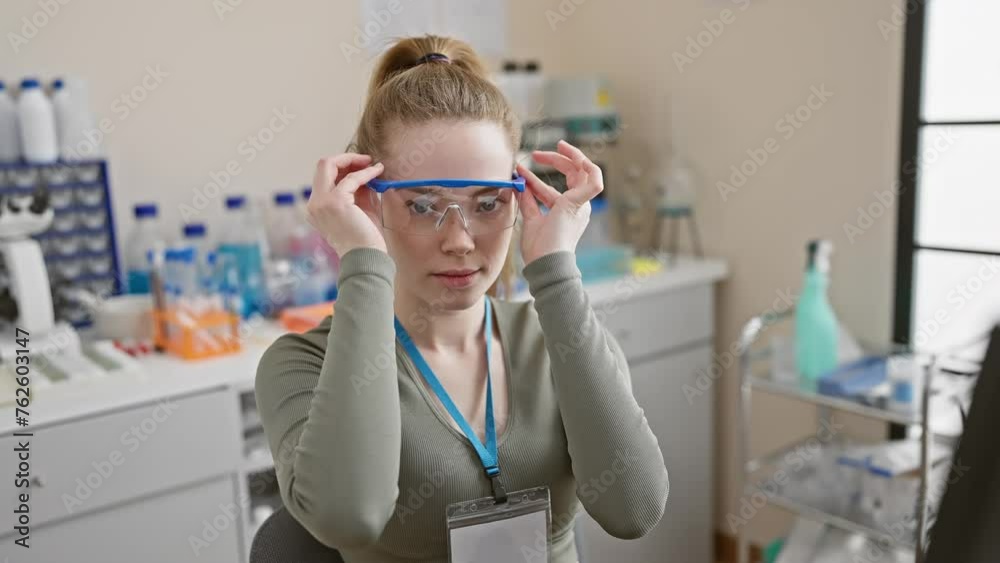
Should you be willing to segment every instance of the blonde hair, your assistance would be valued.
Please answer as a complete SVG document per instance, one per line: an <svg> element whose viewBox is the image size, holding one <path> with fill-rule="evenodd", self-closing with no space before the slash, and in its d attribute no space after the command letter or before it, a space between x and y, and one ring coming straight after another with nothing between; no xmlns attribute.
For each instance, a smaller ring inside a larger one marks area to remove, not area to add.
<svg viewBox="0 0 1000 563"><path fill-rule="evenodd" d="M393 126L421 124L434 120L451 121L483 121L499 124L507 134L512 153L520 147L521 125L505 96L491 81L485 64L467 43L451 38L427 35L400 39L380 57L372 75L365 105L353 144L353 149L362 154L371 155L377 162L385 159ZM500 275L487 293L496 297L499 292L498 285L502 284L507 296L511 293L515 263L510 249Z"/></svg>

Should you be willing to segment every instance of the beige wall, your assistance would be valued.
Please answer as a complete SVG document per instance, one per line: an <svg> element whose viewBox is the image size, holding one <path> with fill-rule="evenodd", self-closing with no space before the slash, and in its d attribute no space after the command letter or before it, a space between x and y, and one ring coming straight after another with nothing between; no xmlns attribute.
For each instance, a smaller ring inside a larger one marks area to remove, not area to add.
<svg viewBox="0 0 1000 563"><path fill-rule="evenodd" d="M798 290L807 239L821 235L834 241L832 300L843 321L862 339L881 342L889 338L892 309L895 216L883 216L852 244L845 237L843 223L857 221L857 207L875 201L873 191L892 187L897 159L903 36L900 31L884 37L877 22L891 22L895 2L796 2L791 0L628 1L577 0L576 11L552 30L543 16L547 9L558 10L558 2L516 2L515 33L529 43L524 52L540 49L551 71L575 72L602 71L612 79L626 125L625 159L649 162L651 154L662 154L669 113L664 102L669 94L675 98L683 148L703 177L698 213L708 252L728 259L733 275L719 290L717 349L725 351L736 338L743 321L769 308L782 289ZM729 369L713 389L718 395L717 523L720 530L729 532L726 515L739 509L735 369ZM756 403L754 446L759 453L795 436L787 428L808 428L815 414L797 404L765 397ZM741 188L724 201L715 186L747 157L746 150L761 147L773 137L779 148ZM778 121L808 100L811 87L824 86L834 94L788 140ZM703 52L680 70L671 55L684 52L691 37L706 29L703 20L720 19L727 8L732 13ZM780 532L788 517L773 508L752 518L751 533L762 541ZM882 430L868 426L857 429L868 434Z"/></svg>
<svg viewBox="0 0 1000 563"><path fill-rule="evenodd" d="M546 10L559 11L557 0L513 0L510 18L510 49L514 56L539 58L548 73L602 72L612 79L627 129L617 156L649 166L664 150L667 95L675 97L684 149L704 177L697 208L707 251L729 260L733 274L718 290L718 349L728 348L745 318L769 308L781 289L798 287L806 239L822 235L836 242L832 299L843 320L866 340L885 340L890 332L895 217L883 216L851 245L842 226L857 219L856 208L874 201L873 192L892 186L897 155L902 45L901 30L884 38L878 20L890 21L897 1L798 2L791 0L751 0L748 5L725 0L562 0L567 18L551 26ZM194 193L234 160L241 171L226 192L245 191L262 196L275 189L308 183L317 157L341 150L351 135L367 78L368 63L361 57L345 60L338 45L352 38L361 16L356 1L245 2L220 20L209 2L70 2L15 55L6 45L0 51L3 79L71 72L90 80L93 108L116 127L107 137L118 216L126 225L132 203L151 198L162 203L168 224L178 224L180 205L196 203ZM730 369L713 389L718 393L717 523L727 532L726 513L738 509L734 372ZM777 445L791 427L810 424L813 413L781 400L761 400L755 445ZM714 185L770 137L780 147L743 187L723 201ZM834 95L788 140L776 127L782 117L808 101L811 87L824 87ZM719 19L726 8L733 14L720 33L681 73L672 56L705 29L703 20ZM284 108L296 116L253 161L239 147L246 137L267 126L273 109ZM116 99L141 84L147 66L158 66L168 75L125 118ZM38 8L28 2L0 6L5 33ZM758 538L770 537L785 520L768 510L750 523ZM214 200L206 213L211 217L222 204Z"/></svg>

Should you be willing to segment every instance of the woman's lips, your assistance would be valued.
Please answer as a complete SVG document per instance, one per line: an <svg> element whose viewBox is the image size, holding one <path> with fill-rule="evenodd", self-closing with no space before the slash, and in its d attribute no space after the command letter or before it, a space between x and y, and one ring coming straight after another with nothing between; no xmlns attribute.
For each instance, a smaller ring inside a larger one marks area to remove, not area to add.
<svg viewBox="0 0 1000 563"><path fill-rule="evenodd" d="M441 281L447 287L455 289L467 287L471 285L474 281L475 277L479 274L479 270L464 269L462 270L450 270L433 274L433 276Z"/></svg>

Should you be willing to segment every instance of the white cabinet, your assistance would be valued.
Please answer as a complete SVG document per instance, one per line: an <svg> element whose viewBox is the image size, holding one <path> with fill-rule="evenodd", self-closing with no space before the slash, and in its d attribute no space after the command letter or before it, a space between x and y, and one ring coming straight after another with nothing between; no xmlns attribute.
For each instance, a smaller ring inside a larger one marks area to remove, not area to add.
<svg viewBox="0 0 1000 563"><path fill-rule="evenodd" d="M673 291L649 295L626 301L615 314L607 315L606 325L621 343L629 362L634 394L658 440L669 475L670 491L664 515L657 527L639 540L620 540L609 535L584 511L580 512L577 524L580 563L630 562L647 563L713 563L714 524L713 507L715 394L713 388L688 399L684 386L694 391L697 378L710 366L712 351L713 315L712 284L705 284Z"/></svg>
<svg viewBox="0 0 1000 563"><path fill-rule="evenodd" d="M13 544L20 534L11 526L0 528L0 554L16 556L12 561L55 563L74 561L112 563L117 562L238 561L243 548L245 517L238 499L236 477L241 458L237 402L232 392L225 387L184 395L39 427L30 438L30 487L17 489L13 478L0 480L0 506L14 506L19 494L29 493L30 519L29 550ZM15 448L26 437L0 436L0 466L17 468Z"/></svg>
<svg viewBox="0 0 1000 563"><path fill-rule="evenodd" d="M3 550L19 563L173 563L195 561L234 563L240 560L241 525L237 507L232 507L235 482L230 475L175 491L94 512L81 517L66 520L32 529L29 550L4 541Z"/></svg>

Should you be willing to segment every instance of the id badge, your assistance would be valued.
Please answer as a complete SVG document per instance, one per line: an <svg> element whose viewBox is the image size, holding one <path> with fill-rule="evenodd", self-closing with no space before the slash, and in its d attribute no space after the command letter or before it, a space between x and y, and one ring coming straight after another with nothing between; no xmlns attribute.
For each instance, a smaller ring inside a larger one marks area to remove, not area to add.
<svg viewBox="0 0 1000 563"><path fill-rule="evenodd" d="M551 513L549 487L543 486L509 493L507 502L498 505L492 496L451 504L446 509L446 520L448 536L449 562L454 563L509 563L513 561L524 561L528 563L548 563L551 544Z"/></svg>

